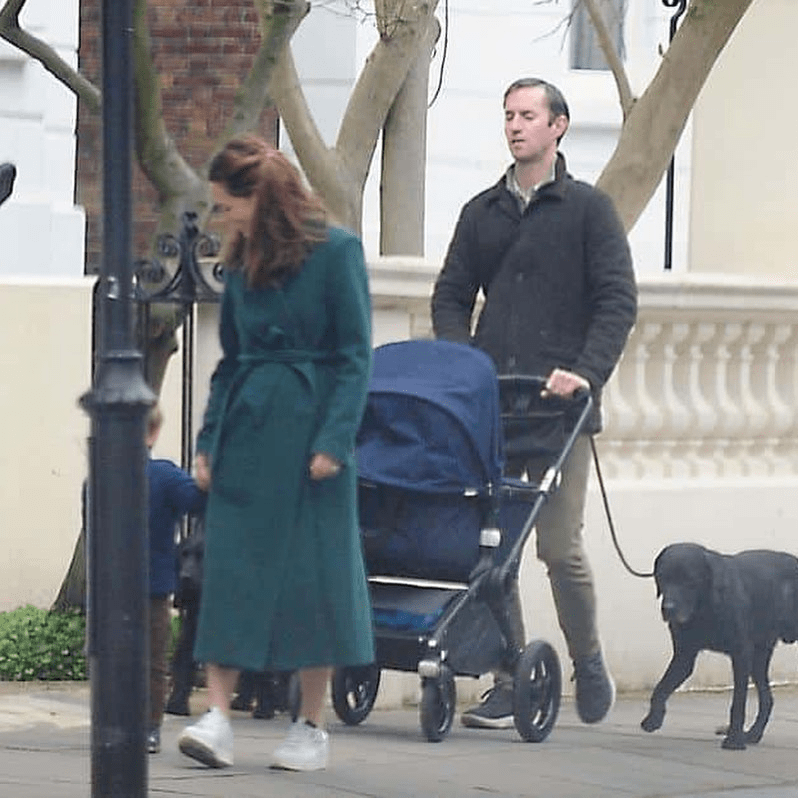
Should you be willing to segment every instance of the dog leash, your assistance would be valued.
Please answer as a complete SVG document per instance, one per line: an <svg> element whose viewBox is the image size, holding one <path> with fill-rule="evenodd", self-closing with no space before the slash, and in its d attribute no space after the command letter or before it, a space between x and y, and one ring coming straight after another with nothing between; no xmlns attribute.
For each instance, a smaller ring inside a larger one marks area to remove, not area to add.
<svg viewBox="0 0 798 798"><path fill-rule="evenodd" d="M635 569L629 564L620 546L617 536L611 513L607 494L600 465L594 435L589 435L593 458L605 512L607 519L613 544L616 551L622 563L628 572L635 576L645 578L653 577L653 571L649 572L642 572Z"/></svg>

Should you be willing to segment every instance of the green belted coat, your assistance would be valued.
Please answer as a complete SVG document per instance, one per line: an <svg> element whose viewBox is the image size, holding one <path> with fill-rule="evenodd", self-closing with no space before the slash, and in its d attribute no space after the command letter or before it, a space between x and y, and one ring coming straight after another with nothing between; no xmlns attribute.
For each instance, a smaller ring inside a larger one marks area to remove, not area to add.
<svg viewBox="0 0 798 798"><path fill-rule="evenodd" d="M196 449L210 457L212 478L205 519L206 545L203 586L195 653L197 661L253 670L367 664L374 660L372 618L357 517L354 444L365 402L371 361L370 302L362 246L353 234L331 227L327 240L312 250L299 273L286 279L278 288L250 289L242 269L228 270L221 309L220 336L223 354L212 378L209 399ZM344 465L337 476L316 482L309 478L309 460L315 452L329 453Z"/></svg>

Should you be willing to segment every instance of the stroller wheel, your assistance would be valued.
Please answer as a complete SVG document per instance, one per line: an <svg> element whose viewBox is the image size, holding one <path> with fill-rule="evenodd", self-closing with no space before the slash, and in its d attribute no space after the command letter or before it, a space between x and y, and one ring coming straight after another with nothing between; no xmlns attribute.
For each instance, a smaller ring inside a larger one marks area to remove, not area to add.
<svg viewBox="0 0 798 798"><path fill-rule="evenodd" d="M433 742L439 742L446 736L450 729L453 721L456 705L456 692L455 681L450 669L442 665L440 675L436 678L422 678L422 691L420 709L421 727L428 741Z"/></svg>
<svg viewBox="0 0 798 798"><path fill-rule="evenodd" d="M538 640L528 644L522 652L517 664L514 678L513 699L514 722L519 735L527 742L541 742L549 735L556 721L561 697L561 671L558 656L552 646L544 641Z"/></svg>
<svg viewBox="0 0 798 798"><path fill-rule="evenodd" d="M362 722L368 715L374 706L380 682L380 669L376 664L362 667L348 667L336 669L333 674L331 689L333 706L337 715L341 721L348 725L356 725Z"/></svg>

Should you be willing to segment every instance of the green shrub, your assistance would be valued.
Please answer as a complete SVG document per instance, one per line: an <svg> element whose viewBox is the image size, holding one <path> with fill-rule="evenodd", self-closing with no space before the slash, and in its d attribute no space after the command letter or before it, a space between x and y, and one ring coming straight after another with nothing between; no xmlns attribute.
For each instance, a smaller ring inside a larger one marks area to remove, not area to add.
<svg viewBox="0 0 798 798"><path fill-rule="evenodd" d="M87 676L86 658L84 653L85 633L85 618L78 612L52 612L28 605L12 611L0 613L0 679L18 681L43 680L85 680Z"/></svg>

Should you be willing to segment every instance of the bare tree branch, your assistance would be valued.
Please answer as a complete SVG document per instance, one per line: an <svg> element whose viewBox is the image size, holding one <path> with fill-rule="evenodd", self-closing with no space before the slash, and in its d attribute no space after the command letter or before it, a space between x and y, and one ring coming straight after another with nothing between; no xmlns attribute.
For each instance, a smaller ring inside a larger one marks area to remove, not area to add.
<svg viewBox="0 0 798 798"><path fill-rule="evenodd" d="M235 96L232 116L220 139L220 144L235 136L256 128L262 111L270 102L270 80L281 53L310 9L310 3L305 0L254 0L260 23L261 43L250 71Z"/></svg>
<svg viewBox="0 0 798 798"><path fill-rule="evenodd" d="M305 172L315 189L323 198L328 207L341 223L351 226L358 224L350 198L352 186L346 169L335 150L327 146L315 122L302 90L289 44L283 52L272 75L272 96Z"/></svg>
<svg viewBox="0 0 798 798"><path fill-rule="evenodd" d="M599 44L614 77L624 120L626 119L634 104L635 100L628 77L621 58L611 36L600 7L600 0L581 0L587 10L594 28L596 32Z"/></svg>
<svg viewBox="0 0 798 798"><path fill-rule="evenodd" d="M93 112L99 111L101 104L101 92L77 70L62 59L54 49L40 39L24 31L19 24L19 15L27 0L8 0L0 11L0 36L38 62L60 82L73 92Z"/></svg>
<svg viewBox="0 0 798 798"><path fill-rule="evenodd" d="M429 97L430 61L442 27L434 16L428 26L423 44L390 108L383 126L382 139L380 183L380 254L424 256L426 179L427 128Z"/></svg>
<svg viewBox="0 0 798 798"><path fill-rule="evenodd" d="M408 0L379 0L375 0L374 3L377 26L378 31L381 38L389 39L393 37L399 24L406 20L406 12L408 4ZM411 4L414 0L409 1Z"/></svg>
<svg viewBox="0 0 798 798"><path fill-rule="evenodd" d="M668 165L688 117L705 82L720 53L753 0L691 0L687 13L655 76L634 106L622 129L615 151L596 183L613 198L626 229L631 229L648 203Z"/></svg>
<svg viewBox="0 0 798 798"><path fill-rule="evenodd" d="M273 76L272 86L273 98L306 174L339 222L359 231L362 212L362 192L376 145L389 110L414 60L418 54L439 0L383 0L376 5L380 38L369 56L351 95L342 121L334 149L327 146L313 119L302 91L289 47L284 53Z"/></svg>
<svg viewBox="0 0 798 798"><path fill-rule="evenodd" d="M418 57L439 0L427 0L427 2L400 2L396 4L394 20L398 18L397 11L402 17L395 23L390 36L381 38L374 47L351 94L339 131L336 148L353 173L353 178L361 189L364 185L375 148L386 117L414 61Z"/></svg>
<svg viewBox="0 0 798 798"><path fill-rule="evenodd" d="M180 154L174 141L167 131L164 121L160 81L153 61L147 16L148 8L146 0L135 0L133 11L133 54L136 89L134 93L136 108L135 142L139 164L144 172L159 194L161 201L161 229L178 229L181 212L189 208L204 208L207 203L207 187L204 180L187 163Z"/></svg>

